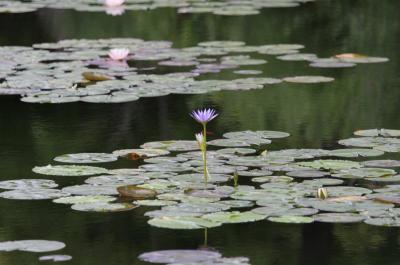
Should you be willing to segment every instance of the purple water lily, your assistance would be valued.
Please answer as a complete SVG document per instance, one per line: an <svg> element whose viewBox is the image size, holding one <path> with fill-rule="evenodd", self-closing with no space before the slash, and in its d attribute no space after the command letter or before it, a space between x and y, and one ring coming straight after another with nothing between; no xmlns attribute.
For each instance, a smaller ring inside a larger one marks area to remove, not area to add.
<svg viewBox="0 0 400 265"><path fill-rule="evenodd" d="M204 125L205 124L212 120L219 115L216 111L215 109L210 109L212 108L206 109L207 108L203 109L204 110L199 109L191 112L190 116L194 118L195 120Z"/></svg>

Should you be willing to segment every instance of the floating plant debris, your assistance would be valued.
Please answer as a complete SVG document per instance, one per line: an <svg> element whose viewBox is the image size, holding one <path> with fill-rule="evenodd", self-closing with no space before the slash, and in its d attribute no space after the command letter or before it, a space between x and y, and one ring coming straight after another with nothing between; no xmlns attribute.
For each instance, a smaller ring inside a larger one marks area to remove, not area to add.
<svg viewBox="0 0 400 265"><path fill-rule="evenodd" d="M310 83L332 82L334 78L322 76L299 76L278 78L264 77L250 77L244 78L243 74L258 74L260 69L249 68L268 62L261 57L274 56L296 56L304 46L297 44L274 44L255 46L246 46L244 42L226 41L199 42L198 46L181 48L172 48L172 43L167 41L147 41L131 38L121 39L79 40L63 40L56 43L48 43L36 44L31 47L0 46L0 60L9 62L0 70L0 95L21 95L22 102L35 103L68 103L72 102L105 103L120 103L134 101L144 97L156 97L171 94L199 94L227 90L240 90L261 89L266 86L280 83L284 81L295 83ZM105 157L100 154L88 154L61 155L55 159L68 162L92 160L101 162L113 158L110 153ZM216 73L233 68L234 80L212 80L211 74L207 80L198 80L197 76L209 73ZM122 62L110 59L108 53L114 47L124 47L131 52ZM153 143L141 147L145 149L163 149L162 144ZM213 56L213 61L204 61L204 57ZM145 68L138 62L146 61ZM136 150L148 156L145 150ZM231 138L232 141L244 139ZM232 1L228 5L235 5ZM249 55L244 53L258 53ZM183 69L177 71L178 66ZM35 75L30 74L34 71Z"/></svg>
<svg viewBox="0 0 400 265"><path fill-rule="evenodd" d="M61 242L56 241L38 240L21 240L19 241L14 241L0 242L0 251L14 251L19 250L17 251L36 252L49 252L59 250L64 248L65 244Z"/></svg>

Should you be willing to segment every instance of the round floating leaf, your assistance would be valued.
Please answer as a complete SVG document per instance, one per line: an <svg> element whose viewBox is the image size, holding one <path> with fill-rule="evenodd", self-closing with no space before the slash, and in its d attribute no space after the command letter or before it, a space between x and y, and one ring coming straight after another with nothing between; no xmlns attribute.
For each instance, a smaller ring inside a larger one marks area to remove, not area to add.
<svg viewBox="0 0 400 265"><path fill-rule="evenodd" d="M71 163L102 163L115 161L118 159L116 155L104 153L80 153L78 154L67 154L54 158L54 160L58 162Z"/></svg>
<svg viewBox="0 0 400 265"><path fill-rule="evenodd" d="M168 151L163 149L152 149L147 148L143 149L129 149L117 150L113 152L114 155L119 156L125 156L131 159L136 159L149 157L153 157L167 155L171 152Z"/></svg>
<svg viewBox="0 0 400 265"><path fill-rule="evenodd" d="M262 177L258 177L252 178L252 181L255 182L259 183L272 182L283 182L288 183L293 181L293 179L292 177L284 176L264 176Z"/></svg>
<svg viewBox="0 0 400 265"><path fill-rule="evenodd" d="M198 263L212 261L221 257L220 253L214 251L202 250L164 250L158 251L149 252L141 254L138 258L143 261L153 263L162 263L166 264L175 263Z"/></svg>
<svg viewBox="0 0 400 265"><path fill-rule="evenodd" d="M371 137L375 137L379 136L384 137L400 137L400 130L386 129L371 129L367 130L359 130L354 132L354 135L360 136Z"/></svg>
<svg viewBox="0 0 400 265"><path fill-rule="evenodd" d="M168 206L163 207L162 210L166 211L185 212L190 212L199 213L197 212L206 213L217 212L227 210L231 207L227 206L229 205L211 202L184 202L186 203L181 203L176 205Z"/></svg>
<svg viewBox="0 0 400 265"><path fill-rule="evenodd" d="M86 184L82 184L84 185L77 185L64 187L62 190L63 192L67 192L74 195L85 195L83 196L90 195L94 195L92 196L101 195L118 195L117 188L116 186L96 185Z"/></svg>
<svg viewBox="0 0 400 265"><path fill-rule="evenodd" d="M287 223L313 223L314 221L315 220L311 217L298 216L288 215L282 215L284 216L273 217L269 217L268 220L272 222Z"/></svg>
<svg viewBox="0 0 400 265"><path fill-rule="evenodd" d="M291 171L286 173L289 177L300 178L320 178L325 176L329 174L326 172L315 170L298 170L296 171Z"/></svg>
<svg viewBox="0 0 400 265"><path fill-rule="evenodd" d="M85 180L85 183L95 185L110 185L114 186L131 185L136 185L143 184L149 178L145 177L136 175L101 175L103 176L99 176L91 177Z"/></svg>
<svg viewBox="0 0 400 265"><path fill-rule="evenodd" d="M160 200L154 199L156 200L142 200L134 201L133 204L143 206L166 206L178 204L177 203L176 201Z"/></svg>
<svg viewBox="0 0 400 265"><path fill-rule="evenodd" d="M233 211L231 212L218 212L207 214L202 217L203 218L216 222L227 223L241 223L252 222L262 220L266 218L266 216L261 214L257 214L250 211L244 212Z"/></svg>
<svg viewBox="0 0 400 265"><path fill-rule="evenodd" d="M72 256L66 255L50 255L46 256L43 256L39 257L39 261L52 261L57 262L68 261L72 259Z"/></svg>
<svg viewBox="0 0 400 265"><path fill-rule="evenodd" d="M30 252L47 252L56 251L64 248L65 244L61 242L56 241L38 240L22 240L18 241L12 241L0 242L0 251L17 251L15 250Z"/></svg>
<svg viewBox="0 0 400 265"><path fill-rule="evenodd" d="M65 165L56 165L54 166L50 165L46 165L48 166L34 167L32 171L39 174L58 176L86 176L107 173L107 169L98 167L87 166Z"/></svg>
<svg viewBox="0 0 400 265"><path fill-rule="evenodd" d="M360 168L356 169L343 169L338 171L334 174L331 175L338 178L348 179L373 178L388 177L396 174L396 171L395 171L391 169L377 168Z"/></svg>
<svg viewBox="0 0 400 265"><path fill-rule="evenodd" d="M218 203L223 204L230 206L232 208L246 208L251 207L255 204L254 203L250 201L240 200L225 200Z"/></svg>
<svg viewBox="0 0 400 265"><path fill-rule="evenodd" d="M0 193L0 197L3 198L7 199L26 200L37 200L52 199L69 196L71 194L66 191L62 191L55 189L17 189L13 190L7 191Z"/></svg>
<svg viewBox="0 0 400 265"><path fill-rule="evenodd" d="M400 175L396 175L392 176L388 175L390 176L373 177L368 177L364 179L366 180L375 182L386 183L384 184L395 183L400 183Z"/></svg>
<svg viewBox="0 0 400 265"><path fill-rule="evenodd" d="M366 161L362 162L363 165L367 167L380 167L384 168L389 167L400 167L400 160L369 160L371 161Z"/></svg>
<svg viewBox="0 0 400 265"><path fill-rule="evenodd" d="M384 217L382 218L368 218L364 220L364 223L371 225L379 226L394 227L400 227L400 218Z"/></svg>
<svg viewBox="0 0 400 265"><path fill-rule="evenodd" d="M53 200L54 203L69 204L78 204L95 203L104 202L104 203L113 201L117 198L110 196L105 196L99 195L97 196L94 195L90 196L72 196L64 197Z"/></svg>
<svg viewBox="0 0 400 265"><path fill-rule="evenodd" d="M92 212L113 212L126 211L131 210L138 207L134 205L129 203L116 203L100 202L97 202L93 203L86 203L72 204L71 209L79 211Z"/></svg>
<svg viewBox="0 0 400 265"><path fill-rule="evenodd" d="M393 145L396 146L400 145L400 139L396 138L382 137L360 137L358 138L351 138L345 139L338 141L339 144L347 146L362 147L373 147L375 148L387 145L389 146ZM381 150L384 151L386 150Z"/></svg>
<svg viewBox="0 0 400 265"><path fill-rule="evenodd" d="M203 218L197 217L183 216L169 217L163 216L165 217L157 217L149 220L148 222L151 226L160 227L158 228L179 229L196 229L211 228L216 227L221 225L221 222L216 221L212 220L208 220Z"/></svg>
<svg viewBox="0 0 400 265"><path fill-rule="evenodd" d="M329 155L331 156L342 157L350 157L348 158L355 157L362 157L379 156L384 154L384 152L378 150L370 149L338 149L330 151Z"/></svg>
<svg viewBox="0 0 400 265"><path fill-rule="evenodd" d="M14 180L0 181L0 189L7 189L11 190L18 189L46 189L55 188L59 185L52 180L42 179L17 179L19 180Z"/></svg>
<svg viewBox="0 0 400 265"><path fill-rule="evenodd" d="M344 160L314 160L316 161L308 162L300 162L296 163L297 165L316 169L337 170L355 168L359 168L363 166L360 163L352 161Z"/></svg>
<svg viewBox="0 0 400 265"><path fill-rule="evenodd" d="M334 197L351 196L359 196L367 194L372 193L372 191L368 189L360 187L342 186L335 186L337 187L331 186L333 187L327 187L328 193L330 197Z"/></svg>
<svg viewBox="0 0 400 265"><path fill-rule="evenodd" d="M304 84L311 83L319 83L330 82L334 81L334 78L321 76L296 76L294 77L289 77L283 78L284 81L294 83L306 83Z"/></svg>
<svg viewBox="0 0 400 265"><path fill-rule="evenodd" d="M313 217L316 222L335 223L353 223L362 222L365 218L366 217L359 214L351 213L321 213L319 214L313 216Z"/></svg>

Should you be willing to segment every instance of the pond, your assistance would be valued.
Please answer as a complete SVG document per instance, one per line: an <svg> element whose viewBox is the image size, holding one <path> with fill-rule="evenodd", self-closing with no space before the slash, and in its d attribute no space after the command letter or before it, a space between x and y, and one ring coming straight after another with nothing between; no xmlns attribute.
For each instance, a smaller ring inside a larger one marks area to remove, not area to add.
<svg viewBox="0 0 400 265"><path fill-rule="evenodd" d="M21 102L18 95L0 95L0 180L42 178L55 180L61 187L82 184L86 177L56 177L34 174L32 168L53 163L53 158L65 154L92 152L109 153L120 149L137 148L145 142L178 139L193 140L200 127L189 115L192 110L203 107L214 107L221 113L208 127L210 140L220 138L226 132L249 130L268 130L288 132L291 137L274 140L267 150L298 148L313 148L334 149L343 148L337 141L351 137L356 130L378 128L400 129L400 95L400 50L400 23L398 17L400 2L393 0L384 1L366 0L318 0L289 8L263 8L253 15L231 16L208 13L178 13L175 7L161 7L150 10L126 10L121 16L111 16L104 12L80 11L69 9L42 8L29 13L0 13L0 46L31 46L38 43L52 43L66 39L140 38L146 41L170 41L176 49L195 46L200 42L220 40L241 41L250 46L284 43L305 45L301 53L312 53L324 58L346 53L356 53L389 58L389 62L364 64L343 68L324 68L310 67L308 61L282 61L274 55L257 54L255 58L268 60L266 64L242 66L239 70L257 70L262 72L257 77L281 78L306 75L334 77L334 82L307 84L285 82L247 91L219 91L195 95L173 94L163 96L145 97L129 102L110 104L98 104L82 102L59 104L41 104ZM152 208L142 206L127 212L104 213L73 211L68 205L56 204L49 200L32 201L0 199L0 241L35 239L62 241L67 247L55 253L71 255L72 259L64 264L148 264L137 258L141 253L158 250L181 249L196 249L204 245L204 230L174 230L157 228L146 224L149 218L143 215ZM398 228L374 226L362 223L352 224L315 223L309 224L284 224L264 220L251 223L229 224L207 230L207 248L217 250L225 257L248 256L252 265L312 265L316 264L397 265L400 257L400 234ZM15 252L0 252L0 264L43 264L37 260L43 253ZM229 80L255 76L233 73L238 69L227 69L220 72L201 75L198 80L216 79ZM104 166L108 168L137 168L142 162L120 159ZM384 154L384 159L400 159L398 153Z"/></svg>

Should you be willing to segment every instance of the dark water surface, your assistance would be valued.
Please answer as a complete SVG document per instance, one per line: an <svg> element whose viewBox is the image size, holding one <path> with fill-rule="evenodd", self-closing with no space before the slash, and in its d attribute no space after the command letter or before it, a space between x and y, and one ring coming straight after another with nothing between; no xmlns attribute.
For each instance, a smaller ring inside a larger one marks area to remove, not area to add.
<svg viewBox="0 0 400 265"><path fill-rule="evenodd" d="M143 99L130 103L108 105L81 103L54 105L29 104L20 102L16 96L0 96L0 179L37 178L31 171L32 166L50 164L53 157L66 153L93 152L108 152L118 149L136 147L147 141L173 139L191 139L199 128L187 114L193 107L214 106L222 113L210 126L216 137L227 131L242 130L279 130L289 132L292 136L284 140L275 141L270 148L335 148L337 139L348 138L355 129L382 127L400 129L400 21L399 16L400 0L321 0L298 8L278 9L264 9L259 16L227 17L208 15L177 15L175 9L161 9L145 12L128 12L118 18L99 13L78 12L67 10L46 10L25 14L0 14L0 45L29 45L40 42L51 42L67 38L91 38L134 37L149 40L171 40L176 47L187 47L206 40L240 40L252 45L283 43L300 43L306 46L304 52L316 53L322 58L347 51L391 58L389 63L362 65L346 69L316 69L308 67L305 62L285 62L277 60L272 56L265 56L270 63L258 67L267 77L283 77L292 75L317 74L335 77L336 81L326 84L305 85L285 83L250 92L220 92L194 96L174 95L164 97ZM129 212L106 214L77 212L64 205L54 204L50 201L19 201L0 199L0 241L27 239L43 239L64 241L68 246L60 252L72 255L73 260L64 264L105 264L112 265L143 264L135 258L144 251L183 248L196 248L203 243L203 231L181 231L154 228L146 224L147 218L142 215L147 209L143 207ZM225 256L248 256L254 265L396 265L400 263L400 229L375 227L363 224L339 225L322 224L290 225L262 221L250 224L227 225L209 230L209 245L217 249ZM38 254L17 252L6 253L0 252L0 265L38 264ZM54 178L61 185L82 183L84 178ZM207 78L234 78L231 70ZM109 167L134 166L126 162L111 163Z"/></svg>

